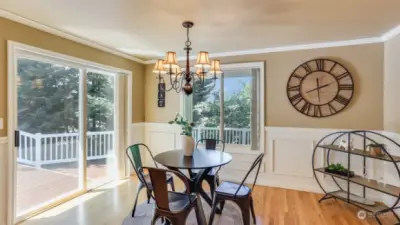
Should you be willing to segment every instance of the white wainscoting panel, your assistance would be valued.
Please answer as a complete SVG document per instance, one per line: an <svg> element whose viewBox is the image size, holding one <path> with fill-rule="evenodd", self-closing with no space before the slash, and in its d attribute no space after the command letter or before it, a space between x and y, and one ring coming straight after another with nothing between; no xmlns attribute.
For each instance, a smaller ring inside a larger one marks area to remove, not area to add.
<svg viewBox="0 0 400 225"><path fill-rule="evenodd" d="M283 175L296 176L309 178L313 178L313 173L310 167L312 161L311 157L313 150L314 144L313 140L296 139L294 136L292 139L278 139L272 140L273 144L272 143L273 149L271 149L272 159L272 171L274 174Z"/></svg>
<svg viewBox="0 0 400 225"><path fill-rule="evenodd" d="M145 123L141 122L143 123L132 123L129 129L130 129L130 137L128 137L127 142L127 147L134 144L140 143L144 143L145 141L144 133ZM125 175L128 176L129 176L134 173L134 171L130 162L127 157L125 160ZM123 155L126 157L126 154L124 149Z"/></svg>
<svg viewBox="0 0 400 225"><path fill-rule="evenodd" d="M231 154L233 158L232 162L225 166L220 172L221 178L225 180L240 182L250 167L253 161L261 151L265 153L257 183L261 185L271 186L292 189L322 193L321 189L315 180L312 168L313 152L315 146L321 138L329 134L345 130L309 128L277 127L265 127L265 148L260 151L251 151L239 146L232 147L226 146L225 151ZM154 155L168 150L180 148L180 127L163 123L145 123L144 128L144 142L149 145ZM399 178L393 165L387 163L383 163L368 159L367 162L368 167L373 168L369 175L378 180L383 169L385 182L400 186ZM314 158L314 163L317 168L326 166L326 162L325 157L328 151L320 149L316 154ZM363 168L362 161L362 157L352 155L351 162L351 169L360 175ZM347 164L347 154L331 151L331 161ZM328 189L336 187L330 177L317 174L321 181L322 185ZM377 132L384 134L400 142L400 137L397 133ZM352 137L353 143L359 147L362 143L358 137ZM254 173L251 173L246 183L253 183ZM382 196L374 194L374 199L382 199ZM396 149L393 153L399 155L400 149Z"/></svg>

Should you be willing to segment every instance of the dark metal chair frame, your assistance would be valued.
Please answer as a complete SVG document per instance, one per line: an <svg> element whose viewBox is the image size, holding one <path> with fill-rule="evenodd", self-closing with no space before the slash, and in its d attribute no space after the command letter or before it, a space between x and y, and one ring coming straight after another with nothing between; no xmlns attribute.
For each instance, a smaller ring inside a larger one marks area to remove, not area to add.
<svg viewBox="0 0 400 225"><path fill-rule="evenodd" d="M204 179L208 184L210 188L211 196L212 197L214 196L215 188L220 184L220 180L218 175L218 171L222 168L220 166L215 172L213 168L211 171L212 172L205 175ZM222 148L221 151L224 152L225 148L225 141L218 139L205 138L198 140L195 147L196 151L200 142L204 142L205 140L206 147L205 145L205 150L213 150L215 151L218 144L222 144ZM189 171L190 173L190 177L193 178L197 176L196 172Z"/></svg>
<svg viewBox="0 0 400 225"><path fill-rule="evenodd" d="M152 185L147 183L145 177L149 175L144 173L142 164L140 165L138 169L134 162L129 153L130 151L132 155L132 153L131 148L134 146L138 146L140 152L140 146L143 146L147 151L150 155L153 161L156 168L158 168L158 166L154 159L153 155L148 146L142 143L138 143L130 146L126 149L126 154L134 169L137 176L139 180L139 183L137 188L136 197L133 208L132 213L132 217L136 216L135 215L136 208L139 194L142 189L145 188L147 189L147 202L150 203L150 201L152 194L153 190L153 186ZM175 191L174 181L172 176L165 180L167 184L170 184L172 190Z"/></svg>
<svg viewBox="0 0 400 225"><path fill-rule="evenodd" d="M234 202L238 205L241 210L243 219L243 225L250 225L250 210L254 224L256 224L256 221L254 209L254 203L252 195L257 180L261 165L264 154L262 153L255 160L234 194L223 192L216 191L213 198L213 202L211 211L210 216L209 225L212 225L217 208L217 204L221 202L221 210L222 212L226 199ZM257 166L257 172L252 186L249 191L246 195L238 195L239 190L241 189L250 174Z"/></svg>
<svg viewBox="0 0 400 225"><path fill-rule="evenodd" d="M151 225L155 225L158 219L160 219L168 225L170 224L175 225L186 225L186 220L192 209L195 208L196 215L198 224L201 224L200 210L199 207L202 207L196 196L190 192L190 179L185 176L184 174L179 171L168 170L156 168L144 167L144 169L148 170L151 179L151 183L154 184L153 190L154 192L154 197L152 193L152 196L156 201L156 206L151 224ZM182 181L186 187L184 193L180 193L173 191L168 191L166 180L167 173L172 173ZM179 210L180 211L172 211L170 207L171 200L176 204L183 204ZM147 184L145 184L148 189Z"/></svg>

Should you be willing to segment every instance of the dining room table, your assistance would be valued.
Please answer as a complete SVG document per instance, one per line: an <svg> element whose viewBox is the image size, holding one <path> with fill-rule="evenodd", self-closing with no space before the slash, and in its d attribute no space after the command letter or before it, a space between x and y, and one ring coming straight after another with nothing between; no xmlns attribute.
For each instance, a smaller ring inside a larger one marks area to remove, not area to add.
<svg viewBox="0 0 400 225"><path fill-rule="evenodd" d="M197 149L194 151L192 156L185 156L185 151L181 149L172 150L163 152L155 156L154 159L156 162L166 167L171 170L177 171L184 170L188 170L189 178L188 176L190 192L196 194L198 201L198 205L200 213L199 217L202 224L206 224L206 221L203 208L202 209L201 197L211 208L212 204L212 196L210 197L205 191L202 186L202 183L205 177L212 169L216 169L229 163L232 161L232 156L229 154L224 152L212 150ZM196 170L196 177L190 177L193 170Z"/></svg>

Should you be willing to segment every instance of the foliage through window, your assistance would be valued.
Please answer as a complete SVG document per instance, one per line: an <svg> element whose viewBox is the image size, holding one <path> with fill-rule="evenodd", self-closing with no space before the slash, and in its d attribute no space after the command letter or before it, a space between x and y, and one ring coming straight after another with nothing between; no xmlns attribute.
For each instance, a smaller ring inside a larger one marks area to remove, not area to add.
<svg viewBox="0 0 400 225"><path fill-rule="evenodd" d="M259 149L260 117L259 95L260 89L259 84L260 68L239 68L226 70L225 69L223 78L217 80L207 79L202 89L196 88L192 98L192 110L191 110L193 121L196 125L194 135L195 139L208 138L214 138L223 139L228 144L245 145L254 150ZM195 87L199 87L200 83L195 83ZM221 111L222 113L222 122L221 119Z"/></svg>

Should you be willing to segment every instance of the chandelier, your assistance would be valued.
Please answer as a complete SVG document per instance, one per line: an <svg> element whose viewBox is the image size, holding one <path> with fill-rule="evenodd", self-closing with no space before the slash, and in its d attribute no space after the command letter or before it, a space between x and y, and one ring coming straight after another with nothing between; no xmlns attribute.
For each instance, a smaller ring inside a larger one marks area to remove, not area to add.
<svg viewBox="0 0 400 225"><path fill-rule="evenodd" d="M223 74L220 68L220 60L212 60L210 64L208 53L209 52L201 51L197 54L197 60L194 66L196 70L195 72L191 71L190 60L191 42L189 38L189 31L194 25L195 23L188 21L183 22L183 26L187 31L187 39L185 43L186 60L186 64L182 72L180 67L177 62L176 53L171 51L166 52L165 59L158 59L155 64L153 72L158 75L159 84L161 83L165 85L165 79L163 78L169 79L170 84L170 88L165 88L166 91L175 90L178 94L182 90L188 95L192 94L195 82L194 83L195 79L198 79L200 84L200 88L204 87L205 80L208 76L208 78L213 79L214 85L217 78Z"/></svg>

